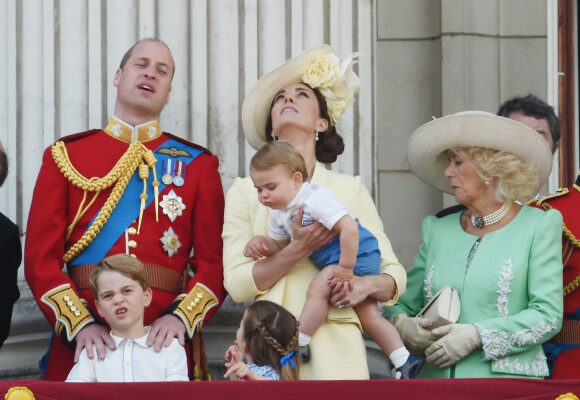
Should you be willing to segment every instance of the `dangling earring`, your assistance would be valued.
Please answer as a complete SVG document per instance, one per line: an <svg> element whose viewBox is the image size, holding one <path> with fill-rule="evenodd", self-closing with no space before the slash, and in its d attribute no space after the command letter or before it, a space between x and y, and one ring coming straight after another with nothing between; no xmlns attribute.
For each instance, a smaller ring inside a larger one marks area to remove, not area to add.
<svg viewBox="0 0 580 400"><path fill-rule="evenodd" d="M491 184L490 183L490 178L488 174L484 174L484 183L487 185Z"/></svg>
<svg viewBox="0 0 580 400"><path fill-rule="evenodd" d="M274 132L272 130L271 134L272 140L275 141L278 139Z"/></svg>
<svg viewBox="0 0 580 400"><path fill-rule="evenodd" d="M319 132L320 131L316 130L316 136L315 140L318 141L319 139Z"/></svg>

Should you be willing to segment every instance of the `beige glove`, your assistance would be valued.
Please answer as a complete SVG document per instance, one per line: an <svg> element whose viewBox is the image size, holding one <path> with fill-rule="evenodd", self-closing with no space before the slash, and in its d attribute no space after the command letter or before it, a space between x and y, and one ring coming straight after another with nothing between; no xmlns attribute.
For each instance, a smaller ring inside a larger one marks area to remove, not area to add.
<svg viewBox="0 0 580 400"><path fill-rule="evenodd" d="M481 340L478 332L474 325L468 324L449 324L433 329L433 335L444 336L435 342L425 350L426 361L441 368L446 368L458 362L477 348L482 346Z"/></svg>
<svg viewBox="0 0 580 400"><path fill-rule="evenodd" d="M417 356L424 357L425 355L425 350L439 338L434 336L430 330L428 330L431 324L431 320L418 317L408 317L404 314L398 314L394 320L394 325L398 331L403 341L409 352Z"/></svg>

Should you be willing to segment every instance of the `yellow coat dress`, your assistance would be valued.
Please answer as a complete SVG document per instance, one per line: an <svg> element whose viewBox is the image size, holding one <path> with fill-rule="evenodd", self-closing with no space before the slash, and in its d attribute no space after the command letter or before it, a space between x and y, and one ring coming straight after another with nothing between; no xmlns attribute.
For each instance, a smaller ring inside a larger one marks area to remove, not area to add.
<svg viewBox="0 0 580 400"><path fill-rule="evenodd" d="M253 279L252 270L255 261L243 256L242 252L248 241L255 235L268 235L270 209L259 203L257 193L250 178L237 178L227 194L223 232L224 250L224 285L234 301L243 302L253 298L272 301L282 305L298 318L304 305L309 284L319 271L308 257L304 258L273 286L269 290L263 291L258 290ZM335 307L330 307L326 322L312 337L311 346L311 360L303 365L301 371L302 379L320 380L327 379L369 379L365 346L361 333L360 322L355 312L350 308L340 310ZM317 164L310 183L326 186L377 239L381 253L381 272L386 273L393 277L397 285L397 292L395 298L384 304L394 304L404 292L406 283L406 273L394 254L371 196L359 177L354 177L327 170L322 164Z"/></svg>

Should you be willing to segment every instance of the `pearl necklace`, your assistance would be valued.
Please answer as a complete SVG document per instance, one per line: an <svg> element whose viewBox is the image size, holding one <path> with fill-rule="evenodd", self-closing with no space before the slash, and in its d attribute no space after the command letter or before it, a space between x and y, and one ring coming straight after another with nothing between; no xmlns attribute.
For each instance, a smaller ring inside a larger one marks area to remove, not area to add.
<svg viewBox="0 0 580 400"><path fill-rule="evenodd" d="M506 215L510 208L510 206L504 203L501 208L494 212L490 214L483 217L479 217L472 215L471 218L471 222L474 227L481 229L485 226L491 225L499 221Z"/></svg>

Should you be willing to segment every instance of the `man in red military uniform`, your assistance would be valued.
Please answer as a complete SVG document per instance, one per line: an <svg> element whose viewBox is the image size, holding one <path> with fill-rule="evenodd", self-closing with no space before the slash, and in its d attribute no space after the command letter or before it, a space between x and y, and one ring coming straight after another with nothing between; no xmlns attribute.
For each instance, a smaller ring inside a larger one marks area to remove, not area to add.
<svg viewBox="0 0 580 400"><path fill-rule="evenodd" d="M552 356L555 360L551 379L580 379L580 292L578 288L580 284L580 174L570 189L564 188L558 190L556 194L550 195L538 200L535 204L545 209L556 209L560 211L564 219L563 234L563 258L564 268L563 273L564 287L563 291L564 299L564 319L561 331L547 343L543 346L548 357Z"/></svg>
<svg viewBox="0 0 580 400"><path fill-rule="evenodd" d="M580 378L580 290L576 290L580 284L580 241L576 238L580 237L580 176L573 187L569 189L559 189L556 193L530 202L531 205L547 210L553 208L560 211L564 219L563 234L563 261L564 265L563 274L564 319L561 331L548 342L543 345L545 353L548 358L552 379ZM529 95L524 97L518 97L507 101L500 108L498 115L509 117L527 125L534 129L545 138L554 153L558 147L560 132L559 122L552 107L534 96Z"/></svg>
<svg viewBox="0 0 580 400"><path fill-rule="evenodd" d="M200 331L202 325L210 319L227 295L223 287L222 238L224 199L217 158L206 149L162 131L158 119L169 98L174 70L174 60L168 47L159 40L145 39L136 44L126 53L114 78L117 94L114 113L105 129L90 131L62 138L46 150L34 192L27 230L25 252L25 275L38 304L55 331L49 354L45 379L64 380L84 347L90 356L104 358L106 346L115 348L106 323L98 318L87 278L95 264L108 255L123 253L134 255L146 265L153 292L152 305L146 309L145 324L152 325L146 342L158 351L175 337L189 349L190 379L205 379L207 368ZM193 275L187 273L188 264Z"/></svg>

